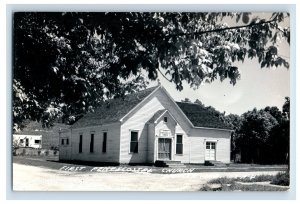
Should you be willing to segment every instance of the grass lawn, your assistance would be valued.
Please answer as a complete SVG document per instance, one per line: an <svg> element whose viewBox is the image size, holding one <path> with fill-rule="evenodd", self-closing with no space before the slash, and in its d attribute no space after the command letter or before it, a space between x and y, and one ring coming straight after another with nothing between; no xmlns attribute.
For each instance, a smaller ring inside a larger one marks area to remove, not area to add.
<svg viewBox="0 0 300 204"><path fill-rule="evenodd" d="M242 177L232 178L222 177L215 179L210 180L209 182L200 189L200 191L285 191L289 189L289 173L287 172L281 172L275 175L260 175L253 177Z"/></svg>

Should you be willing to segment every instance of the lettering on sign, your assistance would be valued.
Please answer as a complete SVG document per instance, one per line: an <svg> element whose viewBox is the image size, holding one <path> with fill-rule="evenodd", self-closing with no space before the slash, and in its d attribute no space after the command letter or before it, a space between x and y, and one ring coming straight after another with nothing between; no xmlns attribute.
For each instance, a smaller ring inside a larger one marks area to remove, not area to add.
<svg viewBox="0 0 300 204"><path fill-rule="evenodd" d="M145 172L150 173L152 172L152 168L139 168L123 167L95 167L90 170L92 172Z"/></svg>
<svg viewBox="0 0 300 204"><path fill-rule="evenodd" d="M162 173L191 173L196 169L191 168L193 169L170 169L164 168L166 169L162 169Z"/></svg>
<svg viewBox="0 0 300 204"><path fill-rule="evenodd" d="M64 166L62 167L58 170L68 171L75 172L82 171L87 167L78 167L72 166L70 167L68 166Z"/></svg>
<svg viewBox="0 0 300 204"><path fill-rule="evenodd" d="M171 135L170 130L161 130L160 132L160 136L163 137L170 137Z"/></svg>
<svg viewBox="0 0 300 204"><path fill-rule="evenodd" d="M191 173L196 169L192 168L166 168L160 169L146 168L138 167L140 168L134 167L94 167L90 169L87 169L87 167L67 166L64 166L59 169L60 170L62 171L75 172L87 171L92 172L106 172L104 173L111 172L132 172L136 173L140 172L151 173L162 173L166 174L185 173Z"/></svg>

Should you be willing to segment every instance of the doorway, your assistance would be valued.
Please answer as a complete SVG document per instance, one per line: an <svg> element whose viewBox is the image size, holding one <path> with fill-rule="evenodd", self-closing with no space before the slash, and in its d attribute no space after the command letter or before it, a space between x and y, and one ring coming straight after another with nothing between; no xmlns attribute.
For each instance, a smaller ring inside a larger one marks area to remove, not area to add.
<svg viewBox="0 0 300 204"><path fill-rule="evenodd" d="M168 138L159 138L158 141L158 159L163 160L171 160L171 146L172 142L171 142L172 140Z"/></svg>
<svg viewBox="0 0 300 204"><path fill-rule="evenodd" d="M205 158L206 161L216 160L215 155L216 157L216 142L206 142Z"/></svg>

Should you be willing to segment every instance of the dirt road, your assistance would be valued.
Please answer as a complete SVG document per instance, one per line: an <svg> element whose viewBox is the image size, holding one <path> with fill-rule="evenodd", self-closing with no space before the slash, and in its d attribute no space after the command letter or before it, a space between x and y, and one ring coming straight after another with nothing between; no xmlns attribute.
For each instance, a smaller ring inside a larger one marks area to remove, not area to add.
<svg viewBox="0 0 300 204"><path fill-rule="evenodd" d="M24 165L13 163L13 189L16 191L197 191L208 181L214 178L226 176L229 177L237 177L254 176L264 174L275 175L278 171L240 172L211 172L193 173L171 174L153 174L142 172L136 173L112 172L108 173L86 172L71 172L56 170L33 166Z"/></svg>

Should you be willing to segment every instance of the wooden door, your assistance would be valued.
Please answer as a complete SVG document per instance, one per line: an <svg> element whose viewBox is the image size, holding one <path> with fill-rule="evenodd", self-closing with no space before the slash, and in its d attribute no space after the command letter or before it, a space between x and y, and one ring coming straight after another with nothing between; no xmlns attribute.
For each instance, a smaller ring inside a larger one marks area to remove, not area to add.
<svg viewBox="0 0 300 204"><path fill-rule="evenodd" d="M171 160L171 139L167 138L159 138L158 141L158 159L163 160Z"/></svg>
<svg viewBox="0 0 300 204"><path fill-rule="evenodd" d="M205 158L205 160L215 160L216 152L216 143L214 142L206 142Z"/></svg>

